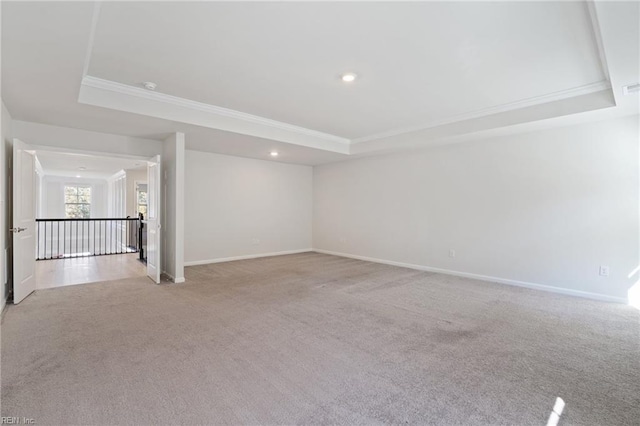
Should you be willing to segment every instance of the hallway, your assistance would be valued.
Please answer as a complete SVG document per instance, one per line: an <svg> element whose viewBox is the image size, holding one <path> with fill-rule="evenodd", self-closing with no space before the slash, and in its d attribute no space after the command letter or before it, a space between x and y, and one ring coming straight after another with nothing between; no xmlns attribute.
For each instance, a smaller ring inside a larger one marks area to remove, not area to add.
<svg viewBox="0 0 640 426"><path fill-rule="evenodd" d="M95 282L140 277L146 276L146 266L138 260L139 253L71 258L36 261L36 273L37 289L43 289Z"/></svg>

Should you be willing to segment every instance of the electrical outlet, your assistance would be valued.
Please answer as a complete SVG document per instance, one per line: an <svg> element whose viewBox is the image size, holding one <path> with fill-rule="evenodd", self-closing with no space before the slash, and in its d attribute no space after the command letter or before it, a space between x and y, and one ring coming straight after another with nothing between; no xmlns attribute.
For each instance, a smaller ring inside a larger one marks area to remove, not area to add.
<svg viewBox="0 0 640 426"><path fill-rule="evenodd" d="M340 243L341 243L345 244L347 241L346 237L340 237L339 239Z"/></svg>
<svg viewBox="0 0 640 426"><path fill-rule="evenodd" d="M599 275L604 277L608 277L609 275L609 266L603 265L602 264L599 268Z"/></svg>
<svg viewBox="0 0 640 426"><path fill-rule="evenodd" d="M450 249L449 252L449 257L451 258L455 258L456 254L454 249Z"/></svg>
<svg viewBox="0 0 640 426"><path fill-rule="evenodd" d="M253 245L257 245L260 244L261 240L260 242L260 239L254 238L251 241L251 242Z"/></svg>

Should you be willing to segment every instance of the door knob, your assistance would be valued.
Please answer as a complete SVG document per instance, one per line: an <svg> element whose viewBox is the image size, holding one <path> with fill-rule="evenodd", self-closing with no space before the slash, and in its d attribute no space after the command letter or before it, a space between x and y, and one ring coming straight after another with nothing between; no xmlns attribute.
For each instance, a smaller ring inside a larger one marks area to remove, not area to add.
<svg viewBox="0 0 640 426"><path fill-rule="evenodd" d="M10 228L9 231L14 233L18 233L26 230L28 228L24 228L19 227L15 228Z"/></svg>

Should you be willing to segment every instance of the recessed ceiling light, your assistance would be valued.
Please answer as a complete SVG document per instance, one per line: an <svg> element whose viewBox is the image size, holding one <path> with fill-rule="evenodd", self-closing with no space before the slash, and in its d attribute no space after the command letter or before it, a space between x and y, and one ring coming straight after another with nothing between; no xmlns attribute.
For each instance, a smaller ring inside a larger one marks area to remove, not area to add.
<svg viewBox="0 0 640 426"><path fill-rule="evenodd" d="M153 91L156 89L157 85L156 83L147 81L149 82L143 82L143 84L144 88L148 90Z"/></svg>
<svg viewBox="0 0 640 426"><path fill-rule="evenodd" d="M276 151L271 151L270 154L270 156L275 157L276 157L280 154Z"/></svg>
<svg viewBox="0 0 640 426"><path fill-rule="evenodd" d="M342 75L341 78L343 82L352 82L356 80L357 76L357 74L353 73L346 73Z"/></svg>
<svg viewBox="0 0 640 426"><path fill-rule="evenodd" d="M81 176L80 175L76 175L76 178L80 178Z"/></svg>

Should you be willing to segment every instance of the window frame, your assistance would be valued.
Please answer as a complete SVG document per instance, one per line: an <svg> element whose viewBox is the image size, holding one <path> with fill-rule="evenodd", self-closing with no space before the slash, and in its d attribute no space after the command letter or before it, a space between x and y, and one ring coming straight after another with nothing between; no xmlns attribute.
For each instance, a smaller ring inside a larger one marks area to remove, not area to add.
<svg viewBox="0 0 640 426"><path fill-rule="evenodd" d="M64 217L66 219L91 219L91 211L93 191L93 185L89 184L77 183L73 183L64 183L63 190ZM88 206L88 215L85 217L72 217L68 216L67 209L67 205L76 206ZM89 190L89 202L78 202L79 195L78 190L81 188L85 188ZM67 202L67 190L68 186L76 189L76 202Z"/></svg>
<svg viewBox="0 0 640 426"><path fill-rule="evenodd" d="M139 217L140 211L140 206L144 206L147 207L145 213L143 213L144 217L146 218L148 210L148 183L145 181L136 181L134 182L135 190L135 195L136 215L138 215ZM147 203L145 204L140 204L139 201L139 193L141 192L145 192L147 195ZM147 191L141 191L139 189L140 185L144 185L147 186Z"/></svg>

